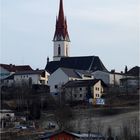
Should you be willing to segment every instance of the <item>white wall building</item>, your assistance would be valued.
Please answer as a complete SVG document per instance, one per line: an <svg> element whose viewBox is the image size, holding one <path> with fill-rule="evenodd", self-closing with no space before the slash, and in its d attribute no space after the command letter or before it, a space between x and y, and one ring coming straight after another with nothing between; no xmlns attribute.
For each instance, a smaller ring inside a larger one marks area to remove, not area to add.
<svg viewBox="0 0 140 140"><path fill-rule="evenodd" d="M32 70L32 68L28 65L17 65L19 66L10 64L9 65L7 64L0 64L0 80L4 79L8 77L16 72L27 71Z"/></svg>
<svg viewBox="0 0 140 140"><path fill-rule="evenodd" d="M18 72L14 74L14 80L15 84L22 84L22 82L26 82L33 85L33 84L46 85L48 84L48 81L49 73L44 70L34 70L32 71Z"/></svg>
<svg viewBox="0 0 140 140"><path fill-rule="evenodd" d="M11 118L11 119L15 117L15 113L11 110L0 110L0 121L2 119Z"/></svg>
<svg viewBox="0 0 140 140"><path fill-rule="evenodd" d="M65 68L58 68L55 72L51 74L48 81L48 85L50 86L50 90L52 93L56 93L60 92L60 90L61 86L68 82L69 81L73 80L88 79L93 79L93 75L92 77L89 73L79 70L77 70Z"/></svg>
<svg viewBox="0 0 140 140"><path fill-rule="evenodd" d="M98 71L100 70L94 72L91 74L95 77L94 78L103 80L105 84L106 83L107 85L111 85L118 86L120 85L120 79L127 77L126 76L126 75L122 73L110 72Z"/></svg>

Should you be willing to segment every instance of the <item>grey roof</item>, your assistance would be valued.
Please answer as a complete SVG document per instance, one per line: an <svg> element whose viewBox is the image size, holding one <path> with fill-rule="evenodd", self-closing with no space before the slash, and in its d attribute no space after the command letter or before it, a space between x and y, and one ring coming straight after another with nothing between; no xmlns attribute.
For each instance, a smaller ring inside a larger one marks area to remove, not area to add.
<svg viewBox="0 0 140 140"><path fill-rule="evenodd" d="M14 74L13 74L9 76L2 80L13 80L14 78Z"/></svg>
<svg viewBox="0 0 140 140"><path fill-rule="evenodd" d="M34 70L28 65L15 65L9 64L11 65L5 64L0 64L0 66L9 71L10 72L14 72L27 71Z"/></svg>
<svg viewBox="0 0 140 140"><path fill-rule="evenodd" d="M19 75L32 74L43 74L41 73L45 72L45 70L33 70L29 71L25 71L17 72L13 75Z"/></svg>
<svg viewBox="0 0 140 140"><path fill-rule="evenodd" d="M72 87L78 87L91 86L95 85L99 80L97 79L93 79L91 80L80 80L68 81L64 86L65 88Z"/></svg>
<svg viewBox="0 0 140 140"><path fill-rule="evenodd" d="M86 139L90 138L88 137L93 138L100 138L100 139L104 140L104 138L101 134L95 133L78 133L66 131L64 130L65 131L60 131L49 133L45 133L43 136L39 137L43 140L45 140L53 136L57 135L61 133L65 133L73 136L77 138Z"/></svg>
<svg viewBox="0 0 140 140"><path fill-rule="evenodd" d="M62 70L68 77L81 78L76 72L74 69L62 68L61 67Z"/></svg>
<svg viewBox="0 0 140 140"><path fill-rule="evenodd" d="M104 137L100 134L96 133L72 133L74 132L70 133L79 138L90 138L88 137L93 138L102 138Z"/></svg>
<svg viewBox="0 0 140 140"><path fill-rule="evenodd" d="M69 77L78 78L82 78L81 75L91 76L91 73L84 70L78 70L74 69L66 68L61 67L62 71Z"/></svg>
<svg viewBox="0 0 140 140"><path fill-rule="evenodd" d="M135 76L140 76L140 67L138 66L136 66L134 67L127 72L128 75Z"/></svg>
<svg viewBox="0 0 140 140"><path fill-rule="evenodd" d="M54 61L48 62L45 68L49 73L53 73L54 71L60 67L70 68L73 69L77 69L82 70L93 71L91 72L98 70L104 71L108 71L105 67L102 62L98 56L81 56L77 57L64 57L60 59L62 60L58 61Z"/></svg>

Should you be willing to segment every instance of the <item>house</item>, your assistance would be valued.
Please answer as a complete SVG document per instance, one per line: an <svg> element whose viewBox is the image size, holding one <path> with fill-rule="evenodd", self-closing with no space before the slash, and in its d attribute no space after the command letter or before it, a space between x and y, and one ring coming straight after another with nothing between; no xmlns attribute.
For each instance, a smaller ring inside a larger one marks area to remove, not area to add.
<svg viewBox="0 0 140 140"><path fill-rule="evenodd" d="M2 110L0 110L0 128L4 128L10 124L10 122L12 122L15 118L15 114L12 110L8 110L4 109Z"/></svg>
<svg viewBox="0 0 140 140"><path fill-rule="evenodd" d="M66 131L57 131L59 132L50 133L46 133L42 136L39 138L42 140L57 140L55 139L60 140L90 140L88 139L97 140L105 140L104 136L100 135L102 134L92 133L77 133Z"/></svg>
<svg viewBox="0 0 140 140"><path fill-rule="evenodd" d="M58 68L55 72L51 74L48 81L48 86L49 84L51 93L59 93L62 85L63 85L69 81L75 80L86 79L93 79L93 76L89 73L91 72L84 71L82 70L78 70L65 68L59 67L61 68Z"/></svg>
<svg viewBox="0 0 140 140"><path fill-rule="evenodd" d="M13 85L14 84L21 84L25 82L28 86L29 84L32 85L47 85L48 83L48 81L49 73L48 73L44 70L32 70L28 71L24 71L16 72L8 77L4 79L3 80L3 86L7 86L9 87Z"/></svg>
<svg viewBox="0 0 140 140"><path fill-rule="evenodd" d="M126 73L125 77L124 77L120 79L120 83L122 88L125 92L137 92L139 90L140 84L140 67L136 66L132 68L128 71Z"/></svg>
<svg viewBox="0 0 140 140"><path fill-rule="evenodd" d="M140 67L138 66L136 66L132 68L128 71L127 70L127 75L138 77L140 77Z"/></svg>
<svg viewBox="0 0 140 140"><path fill-rule="evenodd" d="M3 86L11 87L14 83L14 74L11 74L11 75L7 77L2 80L3 82Z"/></svg>
<svg viewBox="0 0 140 140"><path fill-rule="evenodd" d="M96 70L98 71L95 71L91 74L95 77L93 78L100 79L103 81L105 81L103 82L110 86L120 86L121 84L121 80L120 82L121 79L126 77L126 74L122 73L115 72L115 70L111 70L111 72ZM133 76L129 76L127 77L131 77Z"/></svg>
<svg viewBox="0 0 140 140"><path fill-rule="evenodd" d="M30 70L32 71L28 71L16 72L14 75L14 80L15 84L22 84L20 83L25 82L29 84L33 85L37 84L35 85L47 85L48 83L48 81L49 73L44 70Z"/></svg>
<svg viewBox="0 0 140 140"><path fill-rule="evenodd" d="M0 80L4 79L13 74L16 72L26 71L33 70L29 65L16 65L8 64L10 65L6 64L0 64Z"/></svg>
<svg viewBox="0 0 140 140"><path fill-rule="evenodd" d="M58 132L50 133L46 133L39 138L42 140L56 140L54 139L60 140L64 140L62 139L67 140L75 140L76 138L77 137L69 132L65 131L56 131Z"/></svg>
<svg viewBox="0 0 140 140"><path fill-rule="evenodd" d="M140 86L140 78L136 77L128 77L120 79L121 85L122 86L126 87L129 88L127 87L132 88L139 88Z"/></svg>
<svg viewBox="0 0 140 140"><path fill-rule="evenodd" d="M8 117L13 118L15 117L15 113L11 110L10 110L2 109L4 110L0 110L0 121L1 119L10 118Z"/></svg>
<svg viewBox="0 0 140 140"><path fill-rule="evenodd" d="M70 81L66 83L63 87L65 94L65 99L71 101L84 101L88 100L92 98L93 99L97 99L101 98L101 96L105 93L107 86L102 80L94 79L90 80L80 80Z"/></svg>
<svg viewBox="0 0 140 140"><path fill-rule="evenodd" d="M140 84L140 67L136 66L132 68L128 71L127 72L125 77L121 79L120 78L121 86L122 88L123 86L124 90L126 90L128 92L137 92L139 90Z"/></svg>

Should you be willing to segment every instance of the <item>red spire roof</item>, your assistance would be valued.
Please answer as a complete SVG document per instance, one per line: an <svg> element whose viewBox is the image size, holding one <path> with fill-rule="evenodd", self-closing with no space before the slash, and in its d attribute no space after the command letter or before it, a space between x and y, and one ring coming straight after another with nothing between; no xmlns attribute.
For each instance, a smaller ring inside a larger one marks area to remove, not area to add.
<svg viewBox="0 0 140 140"><path fill-rule="evenodd" d="M54 36L53 41L62 41L67 40L65 41L70 41L68 32L67 27L67 22L65 17L64 16L63 4L63 0L60 0L59 13L58 18L56 20L56 27Z"/></svg>

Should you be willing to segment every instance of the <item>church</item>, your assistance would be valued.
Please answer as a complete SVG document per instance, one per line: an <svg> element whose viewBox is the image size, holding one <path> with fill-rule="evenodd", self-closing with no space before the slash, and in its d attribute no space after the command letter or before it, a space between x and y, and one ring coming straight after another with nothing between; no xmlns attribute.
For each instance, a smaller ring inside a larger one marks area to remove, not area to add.
<svg viewBox="0 0 140 140"><path fill-rule="evenodd" d="M70 54L70 37L68 31L67 21L65 15L64 16L63 4L63 0L60 0L59 11L58 18L57 16L56 22L56 26L54 35L53 40L53 61L50 61L49 63L49 57L47 60L47 64L45 68L45 70L51 74L59 68L61 67L73 69L83 70L87 71L91 71L93 72L98 70L106 72L108 71L98 56L82 56L78 57L76 56L72 57L68 54Z"/></svg>

